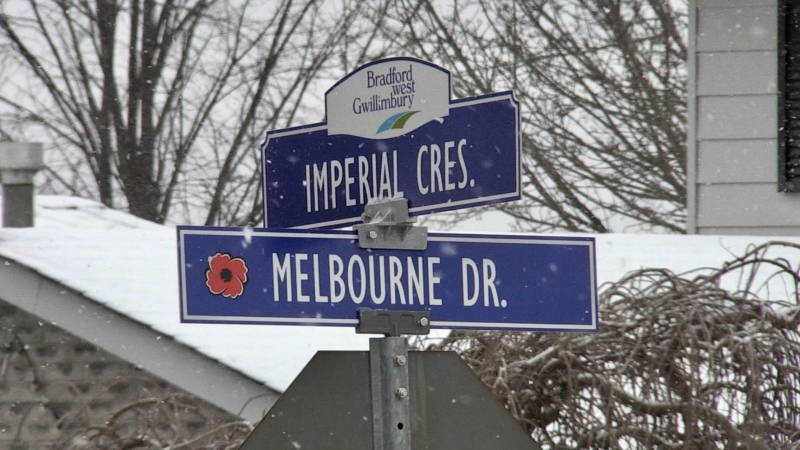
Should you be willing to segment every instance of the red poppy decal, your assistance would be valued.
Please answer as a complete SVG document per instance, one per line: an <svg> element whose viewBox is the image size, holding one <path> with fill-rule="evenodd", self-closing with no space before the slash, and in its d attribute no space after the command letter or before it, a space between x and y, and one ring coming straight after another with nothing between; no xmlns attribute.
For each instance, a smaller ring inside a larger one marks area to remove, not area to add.
<svg viewBox="0 0 800 450"><path fill-rule="evenodd" d="M206 272L206 284L212 294L219 295L233 299L244 293L244 286L247 281L247 275L248 269L243 259L239 258L233 258L227 254L217 253L209 259L209 267Z"/></svg>

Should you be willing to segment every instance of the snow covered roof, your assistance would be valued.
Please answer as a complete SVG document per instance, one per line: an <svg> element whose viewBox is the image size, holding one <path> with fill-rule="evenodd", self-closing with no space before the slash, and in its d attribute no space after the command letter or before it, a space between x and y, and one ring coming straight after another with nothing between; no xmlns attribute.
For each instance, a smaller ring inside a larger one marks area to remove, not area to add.
<svg viewBox="0 0 800 450"><path fill-rule="evenodd" d="M179 317L176 231L173 227L158 225L88 200L69 197L38 196L34 229L0 229L0 253L74 289L111 308L182 342L280 391L286 388L316 350L368 350L368 337L356 335L353 329L318 327L288 327L192 324L181 324Z"/></svg>
<svg viewBox="0 0 800 450"><path fill-rule="evenodd" d="M0 257L13 261L81 294L108 308L149 327L159 338L163 335L279 392L285 389L317 350L367 350L369 336L355 334L353 328L245 325L182 324L179 320L179 306L176 232L173 227L154 224L88 200L58 196L37 196L35 210L35 227L26 229L0 228ZM598 285L616 281L631 271L647 267L667 268L678 273L702 267L715 267L741 254L750 246L770 240L766 237L607 234L596 235L597 275ZM466 222L455 231L487 231L487 220ZM491 229L501 230L507 226L492 223ZM800 243L800 237L782 239Z"/></svg>
<svg viewBox="0 0 800 450"><path fill-rule="evenodd" d="M182 324L179 320L179 308L176 231L173 227L158 225L85 199L57 196L36 196L35 228L0 228L0 257L18 263L150 328L160 337L171 338L279 392L284 390L318 350L367 350L369 336L356 334L353 328L260 326L199 324Z"/></svg>

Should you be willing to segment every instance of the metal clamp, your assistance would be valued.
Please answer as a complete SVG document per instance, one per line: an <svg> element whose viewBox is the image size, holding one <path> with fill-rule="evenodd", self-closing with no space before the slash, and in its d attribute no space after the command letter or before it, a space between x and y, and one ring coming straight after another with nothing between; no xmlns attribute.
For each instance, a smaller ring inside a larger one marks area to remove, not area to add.
<svg viewBox="0 0 800 450"><path fill-rule="evenodd" d="M424 250L427 246L427 227L415 225L416 219L409 217L408 200L403 198L367 204L361 220L365 223L353 226L358 234L359 247L370 249L389 249Z"/></svg>
<svg viewBox="0 0 800 450"><path fill-rule="evenodd" d="M358 309L358 316L359 322L356 331L359 334L383 334L386 336L399 336L403 334L414 335L428 335L430 332L430 311L371 310L373 309Z"/></svg>

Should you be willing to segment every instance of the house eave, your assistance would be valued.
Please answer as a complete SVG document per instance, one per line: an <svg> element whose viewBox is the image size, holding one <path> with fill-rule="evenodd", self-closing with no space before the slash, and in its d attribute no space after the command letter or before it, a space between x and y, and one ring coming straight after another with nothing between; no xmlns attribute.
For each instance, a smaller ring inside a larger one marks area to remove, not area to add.
<svg viewBox="0 0 800 450"><path fill-rule="evenodd" d="M7 302L91 343L208 402L251 423L258 423L280 395L276 392L252 379L149 327L111 310L79 293L3 256L0 256L0 298Z"/></svg>

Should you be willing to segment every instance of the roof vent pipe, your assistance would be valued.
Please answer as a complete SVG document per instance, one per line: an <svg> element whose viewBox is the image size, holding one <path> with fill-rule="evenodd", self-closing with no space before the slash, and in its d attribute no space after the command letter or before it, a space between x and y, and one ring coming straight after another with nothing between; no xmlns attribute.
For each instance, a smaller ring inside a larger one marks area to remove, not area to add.
<svg viewBox="0 0 800 450"><path fill-rule="evenodd" d="M34 185L33 180L35 175L43 166L43 151L41 143L0 142L0 184L2 184L2 208L3 213L2 226L15 228L32 227L34 222L33 206L34 196Z"/></svg>

